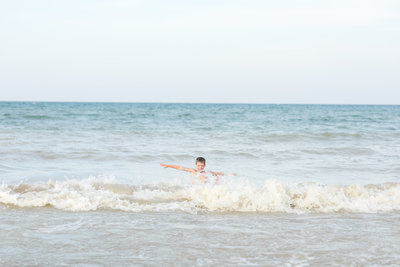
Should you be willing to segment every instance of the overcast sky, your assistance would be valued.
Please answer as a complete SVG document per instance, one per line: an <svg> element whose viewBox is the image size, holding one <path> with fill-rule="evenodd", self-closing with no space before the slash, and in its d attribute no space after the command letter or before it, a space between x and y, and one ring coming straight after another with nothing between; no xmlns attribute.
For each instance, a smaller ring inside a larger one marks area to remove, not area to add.
<svg viewBox="0 0 400 267"><path fill-rule="evenodd" d="M96 101L119 102L192 102L243 103L400 104L400 1L338 0L333 1L313 0L284 0L280 1L226 0L88 0L42 1L0 0L0 101Z"/></svg>

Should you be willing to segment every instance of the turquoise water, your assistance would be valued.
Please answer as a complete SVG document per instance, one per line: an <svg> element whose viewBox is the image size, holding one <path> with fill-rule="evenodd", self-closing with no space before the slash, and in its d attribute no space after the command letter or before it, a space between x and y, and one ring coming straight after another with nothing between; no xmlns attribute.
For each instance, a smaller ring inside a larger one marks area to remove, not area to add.
<svg viewBox="0 0 400 267"><path fill-rule="evenodd" d="M1 265L15 266L32 265L156 265L163 263L170 265L254 265L321 266L329 264L335 266L352 265L357 266L396 265L399 261L400 223L400 106L201 104L123 103L64 103L0 102L0 229L4 235L0 243ZM194 168L194 159L200 155L207 159L206 169L226 173L219 178L219 183L196 184L188 173L160 167L160 162Z"/></svg>
<svg viewBox="0 0 400 267"><path fill-rule="evenodd" d="M292 182L316 182L332 184L399 182L400 124L400 106L281 105L180 104L122 104L100 103L31 103L1 102L0 107L0 141L2 162L0 168L0 179L6 182L56 180L72 177L84 178L90 175L110 175L127 182L151 182L169 179L173 173L159 168L158 163L173 163L192 167L195 156L204 156L207 160L208 169L234 172L253 182L261 184L268 179Z"/></svg>

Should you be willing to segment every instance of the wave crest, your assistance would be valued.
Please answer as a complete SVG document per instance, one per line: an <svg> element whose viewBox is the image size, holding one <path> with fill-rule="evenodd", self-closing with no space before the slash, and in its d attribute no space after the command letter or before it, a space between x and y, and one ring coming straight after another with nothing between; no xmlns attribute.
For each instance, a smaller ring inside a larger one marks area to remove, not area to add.
<svg viewBox="0 0 400 267"><path fill-rule="evenodd" d="M52 181L30 184L22 183L15 185L4 184L0 186L0 205L26 208L43 207L52 207L58 209L72 211L89 211L105 209L134 212L157 211L180 211L193 213L204 212L254 212L271 213L275 212L294 213L322 213L351 212L372 213L400 211L400 183L388 183L376 185L323 185L315 183L290 184L272 180L267 180L263 186L259 186L246 182L236 182L218 185L184 185L177 183L162 183L139 185L127 185L91 178L80 180Z"/></svg>

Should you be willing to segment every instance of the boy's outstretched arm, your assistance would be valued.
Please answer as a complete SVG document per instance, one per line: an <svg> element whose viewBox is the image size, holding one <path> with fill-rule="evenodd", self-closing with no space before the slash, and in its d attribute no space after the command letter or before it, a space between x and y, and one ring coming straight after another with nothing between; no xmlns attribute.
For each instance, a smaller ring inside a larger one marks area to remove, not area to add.
<svg viewBox="0 0 400 267"><path fill-rule="evenodd" d="M219 172L209 171L213 176L223 176L226 175L222 172Z"/></svg>
<svg viewBox="0 0 400 267"><path fill-rule="evenodd" d="M194 169L190 168L183 167L178 165L171 165L165 164L161 164L159 165L165 168L173 168L179 170L190 172L196 171Z"/></svg>
<svg viewBox="0 0 400 267"><path fill-rule="evenodd" d="M209 171L213 176L224 176L226 175L222 172L219 172ZM236 173L232 173L233 177L234 176L238 175Z"/></svg>

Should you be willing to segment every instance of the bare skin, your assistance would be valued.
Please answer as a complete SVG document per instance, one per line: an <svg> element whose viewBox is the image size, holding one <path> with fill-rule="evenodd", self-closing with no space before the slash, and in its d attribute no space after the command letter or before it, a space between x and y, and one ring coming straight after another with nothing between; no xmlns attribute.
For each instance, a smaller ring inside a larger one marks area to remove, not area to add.
<svg viewBox="0 0 400 267"><path fill-rule="evenodd" d="M207 177L206 174L208 173L216 177L215 183L218 184L218 177L225 174L221 172L206 171L204 170L205 166L205 163L197 161L195 167L196 168L188 168L177 165L160 164L162 167L167 168L173 168L179 170L185 171L191 173L192 176L198 176L200 179L202 183L205 183L207 181ZM200 174L204 174L205 175L200 175Z"/></svg>

